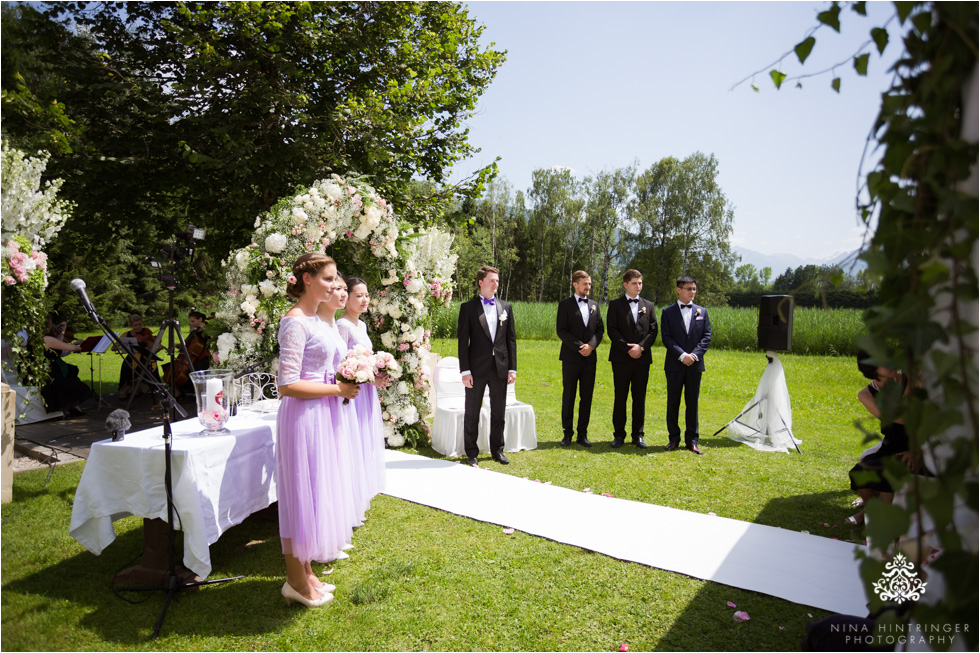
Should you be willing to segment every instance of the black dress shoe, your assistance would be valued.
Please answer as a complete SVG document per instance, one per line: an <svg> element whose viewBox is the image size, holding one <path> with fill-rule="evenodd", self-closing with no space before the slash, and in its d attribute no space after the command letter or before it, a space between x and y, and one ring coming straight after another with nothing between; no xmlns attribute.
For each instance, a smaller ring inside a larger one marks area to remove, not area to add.
<svg viewBox="0 0 980 653"><path fill-rule="evenodd" d="M639 448L644 449L649 447L644 441L644 437L633 438L633 444Z"/></svg>
<svg viewBox="0 0 980 653"><path fill-rule="evenodd" d="M696 443L687 443L686 447L688 450L693 452L698 455L703 455L703 453L698 447Z"/></svg>
<svg viewBox="0 0 980 653"><path fill-rule="evenodd" d="M564 436L560 443L560 446L565 447L566 447L570 446L571 442L571 436L565 435L567 436Z"/></svg>
<svg viewBox="0 0 980 653"><path fill-rule="evenodd" d="M509 464L508 458L501 452L492 455L493 460L501 464L505 465Z"/></svg>
<svg viewBox="0 0 980 653"><path fill-rule="evenodd" d="M671 441L673 442L669 442L666 448L667 451L674 451L678 449L679 447L679 442L675 442Z"/></svg>
<svg viewBox="0 0 980 653"><path fill-rule="evenodd" d="M465 464L473 466L478 465L478 459L475 457L468 457Z"/></svg>
<svg viewBox="0 0 980 653"><path fill-rule="evenodd" d="M618 448L622 447L624 443L623 439L614 438L614 439L610 446L613 448Z"/></svg>
<svg viewBox="0 0 980 653"><path fill-rule="evenodd" d="M592 444L585 435L577 439L578 444L584 447L590 447L593 445Z"/></svg>

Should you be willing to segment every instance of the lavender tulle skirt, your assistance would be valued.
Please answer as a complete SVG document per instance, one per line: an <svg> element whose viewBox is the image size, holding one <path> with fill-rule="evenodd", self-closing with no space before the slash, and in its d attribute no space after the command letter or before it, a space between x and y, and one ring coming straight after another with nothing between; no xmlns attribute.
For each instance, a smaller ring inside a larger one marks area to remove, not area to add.
<svg viewBox="0 0 980 653"><path fill-rule="evenodd" d="M342 406L340 398L302 399L284 396L280 404L277 420L277 487L280 536L283 540L283 552L305 562L316 560L330 560L350 539L357 514L352 485L353 478L351 442L353 406Z"/></svg>
<svg viewBox="0 0 980 653"><path fill-rule="evenodd" d="M359 394L352 402L356 416L356 441L352 449L352 454L357 461L356 465L364 481L356 484L362 494L361 505L366 512L372 498L385 489L384 450L385 446L381 407L376 387L364 383Z"/></svg>

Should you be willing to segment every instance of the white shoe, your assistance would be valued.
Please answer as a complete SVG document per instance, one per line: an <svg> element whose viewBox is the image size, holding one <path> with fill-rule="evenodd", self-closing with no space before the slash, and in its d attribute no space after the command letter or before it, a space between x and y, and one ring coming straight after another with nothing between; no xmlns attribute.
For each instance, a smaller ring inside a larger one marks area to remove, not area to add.
<svg viewBox="0 0 980 653"><path fill-rule="evenodd" d="M336 586L328 583L325 583L320 586L316 588L321 594L331 594L336 591Z"/></svg>
<svg viewBox="0 0 980 653"><path fill-rule="evenodd" d="M332 601L334 597L331 593L325 593L319 594L319 598L313 599L308 599L295 590L287 581L282 587L281 592L289 606L294 600L307 607L320 607Z"/></svg>
<svg viewBox="0 0 980 653"><path fill-rule="evenodd" d="M346 543L341 549L341 551L346 551L351 550L355 548L353 544L349 543Z"/></svg>

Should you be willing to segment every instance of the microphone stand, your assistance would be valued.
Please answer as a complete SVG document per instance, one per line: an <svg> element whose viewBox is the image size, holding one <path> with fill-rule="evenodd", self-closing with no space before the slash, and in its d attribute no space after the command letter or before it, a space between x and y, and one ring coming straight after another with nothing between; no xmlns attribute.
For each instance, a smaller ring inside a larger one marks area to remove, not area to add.
<svg viewBox="0 0 980 653"><path fill-rule="evenodd" d="M177 573L174 518L176 511L173 499L172 468L172 423L175 411L186 419L187 413L178 403L169 389L150 372L148 366L141 360L136 360L149 380L155 396L159 394L161 405L164 409L163 434L165 449L165 463L164 478L167 503L167 534L169 567L165 585L126 587L125 591L166 591L166 599L150 639L155 640L159 634L170 604L179 592L205 585L217 584L242 579L242 575L217 579L185 581ZM168 319L168 346L172 353L174 345L174 330L178 323L174 318L174 293L176 286L176 278L171 276L172 282L167 282L169 294ZM118 343L127 354L132 354L127 345L108 328L104 320L92 306L90 311L86 308L92 318L113 341ZM173 270L176 261L171 259L170 263ZM171 384L175 379L172 374Z"/></svg>

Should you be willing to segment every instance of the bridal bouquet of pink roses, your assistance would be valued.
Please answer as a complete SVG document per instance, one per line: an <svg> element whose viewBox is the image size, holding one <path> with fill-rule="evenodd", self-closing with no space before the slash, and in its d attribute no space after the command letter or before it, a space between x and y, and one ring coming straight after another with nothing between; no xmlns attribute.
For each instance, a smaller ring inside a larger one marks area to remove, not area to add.
<svg viewBox="0 0 980 653"><path fill-rule="evenodd" d="M340 381L353 384L371 383L375 377L376 358L366 346L358 345L348 351L345 357L338 366L336 370L336 378ZM343 404L349 404L349 399L344 398Z"/></svg>
<svg viewBox="0 0 980 653"><path fill-rule="evenodd" d="M384 351L380 351L375 354L375 375L378 379L376 385L380 388L385 388L389 386L392 380L400 377L402 373L401 367L392 354Z"/></svg>

